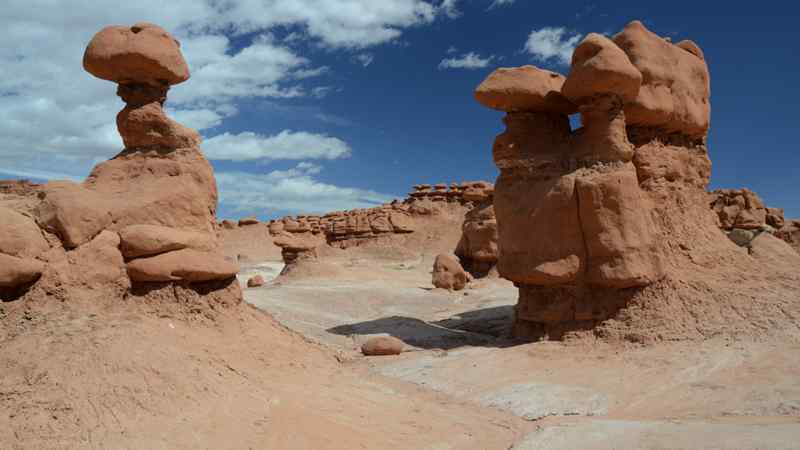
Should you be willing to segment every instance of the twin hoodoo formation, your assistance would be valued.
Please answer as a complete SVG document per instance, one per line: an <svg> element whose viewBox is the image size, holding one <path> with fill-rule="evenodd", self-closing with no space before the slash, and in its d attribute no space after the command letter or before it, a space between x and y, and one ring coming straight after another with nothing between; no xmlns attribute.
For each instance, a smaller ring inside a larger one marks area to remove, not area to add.
<svg viewBox="0 0 800 450"><path fill-rule="evenodd" d="M705 145L710 113L709 73L701 51L691 40L673 44L647 30L640 22L633 22L611 39L591 33L576 47L568 77L531 66L496 70L475 90L476 100L485 106L505 112L506 130L495 139L492 158L501 172L495 185L494 204L499 234L499 273L519 286L520 297L516 310L516 332L521 335L558 335L568 330L588 328L614 315L636 291L661 280L669 274L682 233L681 219L704 226L713 224L705 198L711 169ZM580 112L582 127L572 131L568 115Z"/></svg>
<svg viewBox="0 0 800 450"><path fill-rule="evenodd" d="M143 292L157 292L159 286L165 286L172 295L222 295L221 299L236 302L242 300L235 278L239 266L223 258L219 250L216 221L217 191L212 167L199 149L200 137L198 133L177 123L166 116L163 107L170 86L187 80L190 74L177 40L160 27L145 22L130 26L110 26L97 33L86 48L83 64L85 69L96 77L118 83L117 93L127 105L117 115L117 125L125 147L117 156L96 166L84 183L57 181L30 188L37 194L35 199L29 198L21 212L0 209L0 236L14 236L15 248L0 247L0 258L26 258L3 266L26 272L9 276L0 273L0 287L6 288L6 296L36 295L38 291L76 297L93 290L98 296L113 297L112 293L127 295L138 292L140 286L149 286ZM181 285L187 289L172 289L167 285Z"/></svg>

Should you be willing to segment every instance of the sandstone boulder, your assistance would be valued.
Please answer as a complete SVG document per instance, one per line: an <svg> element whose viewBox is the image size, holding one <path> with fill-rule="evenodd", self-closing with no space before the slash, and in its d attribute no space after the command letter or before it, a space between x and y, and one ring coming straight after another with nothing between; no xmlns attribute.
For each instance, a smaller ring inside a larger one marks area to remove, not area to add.
<svg viewBox="0 0 800 450"><path fill-rule="evenodd" d="M166 152L152 151L124 151L112 159L96 166L84 183L85 187L99 194L106 200L105 210L112 216L114 224L113 229L118 230L130 225L150 224L214 234L216 230L216 220L217 190L212 167L197 147Z"/></svg>
<svg viewBox="0 0 800 450"><path fill-rule="evenodd" d="M129 82L135 82L156 85L174 85L189 79L189 69L180 51L180 43L162 28L152 24L141 22L130 27L124 26L109 26L98 32L92 39L86 49L83 61L84 69L96 77L122 84Z"/></svg>
<svg viewBox="0 0 800 450"><path fill-rule="evenodd" d="M247 282L247 287L250 288L260 287L264 285L265 283L264 277L260 275L256 275L256 276L250 278Z"/></svg>
<svg viewBox="0 0 800 450"><path fill-rule="evenodd" d="M405 345L403 341L391 336L379 336L367 340L361 347L362 353L366 356L384 356L399 355L403 350Z"/></svg>
<svg viewBox="0 0 800 450"><path fill-rule="evenodd" d="M766 208L766 223L776 229L780 229L784 227L785 224L784 211L782 208Z"/></svg>
<svg viewBox="0 0 800 450"><path fill-rule="evenodd" d="M711 208L718 216L720 227L727 230L735 228L750 230L762 229L767 224L768 216L768 210L759 196L747 188L742 189L722 189L716 190L710 194ZM774 210L770 220L776 223L780 222L778 211Z"/></svg>
<svg viewBox="0 0 800 450"><path fill-rule="evenodd" d="M664 277L660 254L655 241L656 231L649 214L649 208L639 188L635 170L629 164L619 169L599 172L579 177L576 181L581 227L586 244L588 269L587 280L590 284L620 289L648 285Z"/></svg>
<svg viewBox="0 0 800 450"><path fill-rule="evenodd" d="M69 267L69 275L73 283L96 289L105 288L110 285L117 284L125 286L129 284L127 280L124 259L119 249L120 243L120 238L118 234L112 231L104 230L89 242L68 253Z"/></svg>
<svg viewBox="0 0 800 450"><path fill-rule="evenodd" d="M14 288L36 281L42 274L46 265L40 261L30 258L21 258L0 253L0 288Z"/></svg>
<svg viewBox="0 0 800 450"><path fill-rule="evenodd" d="M444 254L440 254L435 259L433 267L432 283L436 288L440 288L457 291L464 289L468 281L468 276L461 265L458 259L455 255Z"/></svg>
<svg viewBox="0 0 800 450"><path fill-rule="evenodd" d="M686 49L690 45L684 44L683 48L669 42L648 30L638 21L633 21L612 39L628 56L633 65L643 75L643 82L636 99L624 106L628 125L659 128L671 132L679 132L692 136L703 136L709 127L710 109L710 81L708 69L705 61Z"/></svg>
<svg viewBox="0 0 800 450"><path fill-rule="evenodd" d="M209 234L156 225L131 225L120 230L121 246L120 246L123 256L128 259L155 255L166 252L188 248L203 251L212 251L215 245L215 238Z"/></svg>
<svg viewBox="0 0 800 450"><path fill-rule="evenodd" d="M391 233L394 231L388 215L378 214L370 217L369 220L370 226L373 233L383 234L384 233Z"/></svg>
<svg viewBox="0 0 800 450"><path fill-rule="evenodd" d="M183 249L145 258L135 259L127 263L127 271L131 280L137 282L153 282L186 281L192 283L233 278L239 272L239 266L227 260L221 255L215 253L203 252L191 249Z"/></svg>
<svg viewBox="0 0 800 450"><path fill-rule="evenodd" d="M411 218L406 214L399 212L393 212L388 216L395 233L409 233L414 231L414 227Z"/></svg>
<svg viewBox="0 0 800 450"><path fill-rule="evenodd" d="M477 101L486 107L506 112L531 111L566 114L576 113L577 108L562 96L561 89L565 79L562 75L532 66L525 66L516 68L498 68L475 89L475 97Z"/></svg>
<svg viewBox="0 0 800 450"><path fill-rule="evenodd" d="M681 48L697 57L702 60L704 60L704 53L696 43L690 40L683 40L674 45L678 46L677 47Z"/></svg>
<svg viewBox="0 0 800 450"><path fill-rule="evenodd" d="M25 216L9 208L0 207L0 253L13 256L22 257L36 257L49 249L49 245L42 235L42 233L33 219Z"/></svg>
<svg viewBox="0 0 800 450"><path fill-rule="evenodd" d="M487 200L476 205L466 213L462 227L462 234L455 252L468 275L480 278L488 277L491 272L496 272L496 266L498 259L498 233L497 222L493 204L491 200Z"/></svg>
<svg viewBox="0 0 800 450"><path fill-rule="evenodd" d="M586 253L579 215L578 203L575 188L575 174L560 176L554 174L542 179L528 179L501 173L496 186L494 205L498 222L499 246L501 257L498 262L498 269L501 276L517 283L541 285L551 285L575 282L585 269Z"/></svg>
<svg viewBox="0 0 800 450"><path fill-rule="evenodd" d="M201 140L199 133L167 117L161 105L157 101L140 106L128 106L118 113L117 120L117 126L126 149L166 149L189 148L198 146Z"/></svg>
<svg viewBox="0 0 800 450"><path fill-rule="evenodd" d="M37 209L38 221L60 237L65 247L74 248L94 238L98 233L112 224L111 205L107 197L103 195L78 184L66 181L52 181L42 187L43 198Z"/></svg>

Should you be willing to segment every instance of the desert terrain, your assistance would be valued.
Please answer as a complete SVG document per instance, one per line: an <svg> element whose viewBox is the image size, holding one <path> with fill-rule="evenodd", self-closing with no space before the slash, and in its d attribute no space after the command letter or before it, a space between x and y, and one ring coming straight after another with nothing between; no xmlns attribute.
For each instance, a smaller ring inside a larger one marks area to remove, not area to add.
<svg viewBox="0 0 800 450"><path fill-rule="evenodd" d="M203 155L201 135L171 119L164 110L170 86L192 81L179 44L168 31L149 23L103 28L87 45L82 67L92 76L114 83L125 106L115 119L126 149L113 158L99 163L85 181L2 181L0 192L0 449L418 449L422 450L643 449L797 449L800 441L800 224L744 187L708 192L711 168L706 139L710 124L710 78L702 51L693 41L670 42L634 20L613 38L591 33L576 48L568 77L531 66L496 69L473 93L479 104L504 113L505 131L496 138L492 152L501 175L495 180L413 185L407 197L371 208L267 219L218 217L215 172ZM567 116L580 112L582 127L572 130Z"/></svg>

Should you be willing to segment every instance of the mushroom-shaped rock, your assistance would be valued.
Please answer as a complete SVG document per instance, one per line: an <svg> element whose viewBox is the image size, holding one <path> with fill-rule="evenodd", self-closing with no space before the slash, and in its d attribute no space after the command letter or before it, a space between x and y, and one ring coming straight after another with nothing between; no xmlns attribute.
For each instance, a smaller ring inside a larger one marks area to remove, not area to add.
<svg viewBox="0 0 800 450"><path fill-rule="evenodd" d="M399 339L392 336L379 336L370 339L361 346L362 353L366 356L384 356L397 355L402 353L405 343Z"/></svg>
<svg viewBox="0 0 800 450"><path fill-rule="evenodd" d="M238 221L239 226L243 226L256 225L260 223L260 222L257 218L253 217L245 217L247 218L243 218Z"/></svg>
<svg viewBox="0 0 800 450"><path fill-rule="evenodd" d="M482 181L472 183L463 190L463 197L464 201L479 202L489 199L493 194L494 190L494 186L490 183Z"/></svg>
<svg viewBox="0 0 800 450"><path fill-rule="evenodd" d="M44 263L31 258L20 258L0 253L0 287L5 288L14 288L37 280L41 275L44 269Z"/></svg>
<svg viewBox="0 0 800 450"><path fill-rule="evenodd" d="M633 65L626 54L611 40L601 35L591 32L576 48L573 54L571 70L563 86L561 91L566 98L577 104L581 104L592 97L599 94L616 94L625 102L632 101L637 97L642 81L642 75Z"/></svg>
<svg viewBox="0 0 800 450"><path fill-rule="evenodd" d="M643 75L643 82L637 98L625 105L626 122L630 126L639 126L659 128L668 132L679 132L691 136L703 136L709 127L710 115L710 82L708 69L705 61L692 52L686 50L688 43L680 47L669 42L648 30L637 20L627 25L623 31L615 36L613 40L628 56L631 62Z"/></svg>
<svg viewBox="0 0 800 450"><path fill-rule="evenodd" d="M48 250L49 246L38 227L33 219L25 216L9 208L0 207L0 252L8 255L22 257L35 257Z"/></svg>
<svg viewBox="0 0 800 450"><path fill-rule="evenodd" d="M120 230L121 246L120 246L123 256L128 259L154 255L186 248L192 248L196 250L209 251L214 248L214 240L210 234L156 225L131 225Z"/></svg>
<svg viewBox="0 0 800 450"><path fill-rule="evenodd" d="M463 290L468 281L468 276L455 255L445 254L440 254L435 258L433 269L432 282L435 287L451 290Z"/></svg>
<svg viewBox="0 0 800 450"><path fill-rule="evenodd" d="M141 83L157 86L167 86L180 83L189 79L189 68L180 51L180 44L173 36L162 28L148 23L138 23L130 27L124 26L110 26L103 29L94 36L86 49L83 60L83 67L94 76L120 84Z"/></svg>
<svg viewBox="0 0 800 450"><path fill-rule="evenodd" d="M184 280L190 282L201 282L226 279L231 278L237 274L239 270L238 265L225 259L222 255L190 249L183 249L150 257L132 260L127 265L127 271L131 280L137 282L163 282Z"/></svg>
<svg viewBox="0 0 800 450"><path fill-rule="evenodd" d="M306 251L314 249L318 244L315 240L300 234L294 234L284 231L277 235L273 240L274 245L290 251Z"/></svg>
<svg viewBox="0 0 800 450"><path fill-rule="evenodd" d="M489 108L507 112L530 111L569 114L576 112L577 108L572 103L565 99L560 92L565 79L563 75L529 65L515 68L499 68L487 77L477 88L475 92L475 97L478 102Z"/></svg>

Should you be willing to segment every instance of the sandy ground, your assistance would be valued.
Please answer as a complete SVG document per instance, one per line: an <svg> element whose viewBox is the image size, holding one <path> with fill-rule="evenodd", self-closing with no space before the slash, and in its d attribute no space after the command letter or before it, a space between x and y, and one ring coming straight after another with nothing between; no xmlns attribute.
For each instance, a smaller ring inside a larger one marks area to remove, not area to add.
<svg viewBox="0 0 800 450"><path fill-rule="evenodd" d="M418 385L423 389L489 411L505 411L536 425L535 429L518 441L512 449L800 449L800 344L795 335L757 339L714 338L700 342L678 342L644 346L579 341L562 343L549 342L520 344L508 338L517 289L504 280L482 281L460 294L431 289L429 256L407 261L340 259L335 263L347 268L348 279L319 279L285 282L245 291L246 301L273 314L281 323L342 354L348 365L366 376L378 374ZM393 335L408 343L407 351L398 357L363 358L357 352L359 345L368 337L383 334Z"/></svg>

